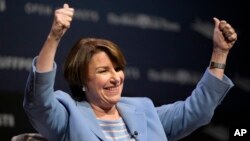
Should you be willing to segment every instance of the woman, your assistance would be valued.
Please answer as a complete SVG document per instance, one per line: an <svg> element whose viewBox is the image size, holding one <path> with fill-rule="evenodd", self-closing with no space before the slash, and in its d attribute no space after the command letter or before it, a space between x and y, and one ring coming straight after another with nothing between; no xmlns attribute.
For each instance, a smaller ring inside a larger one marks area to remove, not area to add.
<svg viewBox="0 0 250 141"><path fill-rule="evenodd" d="M125 77L124 70L126 62L122 53L116 44L104 39L88 38L79 40L70 51L65 63L64 70L64 75L71 89L71 96L63 91L54 91L54 83L56 71L56 65L54 61L55 56L60 40L70 25L75 10L64 3L63 8L57 9L55 15L51 30L39 54L34 60L32 65L33 67L27 82L26 91L24 101L24 108L34 128L46 138L50 141L60 141L64 140L77 141L97 141L101 140L110 141L129 141L133 140L144 141L158 141L177 140L189 134L196 129L210 122L215 109L219 104L233 85L230 79L224 75L224 70L228 53L237 39L237 35L232 27L225 21L221 21L214 17L215 25L213 39L214 45L210 65L192 93L185 101L180 101L159 107L155 107L150 99L146 98L135 98L121 97Z"/></svg>

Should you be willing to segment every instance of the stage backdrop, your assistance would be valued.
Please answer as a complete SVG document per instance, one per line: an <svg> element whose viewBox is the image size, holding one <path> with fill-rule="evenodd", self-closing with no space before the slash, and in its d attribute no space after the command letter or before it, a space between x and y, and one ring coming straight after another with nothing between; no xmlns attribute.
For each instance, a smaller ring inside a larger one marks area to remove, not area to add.
<svg viewBox="0 0 250 141"><path fill-rule="evenodd" d="M235 86L217 110L211 124L196 134L189 135L186 140L197 137L197 134L205 139L205 135L210 137L209 140L228 140L228 134L227 129L233 126L242 126L248 123L250 85L249 62L250 59L248 51L247 35L246 34L249 29L246 25L245 20L240 18L247 13L242 1L212 0L203 1L195 0L184 1L162 0L78 0L71 0L66 1L70 6L75 8L75 15L70 28L61 41L59 49L55 60L58 65L55 88L68 91L68 87L63 77L62 70L64 59L72 45L79 39L85 37L92 37L105 38L113 41L119 45L127 60L126 77L123 96L143 96L151 98L154 102L156 106L173 102L177 100L183 100L190 94L208 66L212 49L213 17L226 20L236 28L239 36L237 43L230 53L226 68L226 73L234 82ZM9 140L10 137L16 134L26 132L34 132L25 115L22 108L22 100L27 77L31 66L32 59L37 55L43 44L49 32L53 18L54 10L62 6L65 1L39 0L24 0L20 1L8 0L0 0L0 118L0 140Z"/></svg>

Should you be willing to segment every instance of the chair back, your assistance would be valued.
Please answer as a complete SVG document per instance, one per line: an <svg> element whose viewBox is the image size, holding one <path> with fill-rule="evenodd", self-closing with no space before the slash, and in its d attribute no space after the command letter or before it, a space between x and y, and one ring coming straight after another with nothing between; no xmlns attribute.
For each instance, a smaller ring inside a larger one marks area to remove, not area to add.
<svg viewBox="0 0 250 141"><path fill-rule="evenodd" d="M12 141L46 141L48 140L44 138L41 134L37 133L22 133L24 134L20 134L12 137L11 140Z"/></svg>

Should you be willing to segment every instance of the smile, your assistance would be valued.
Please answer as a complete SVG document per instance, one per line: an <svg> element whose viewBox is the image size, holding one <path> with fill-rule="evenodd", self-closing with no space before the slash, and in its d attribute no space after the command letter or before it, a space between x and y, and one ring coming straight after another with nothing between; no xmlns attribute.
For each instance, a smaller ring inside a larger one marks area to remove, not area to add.
<svg viewBox="0 0 250 141"><path fill-rule="evenodd" d="M105 90L112 93L116 93L119 92L119 86L114 86L116 87L111 87L105 88Z"/></svg>

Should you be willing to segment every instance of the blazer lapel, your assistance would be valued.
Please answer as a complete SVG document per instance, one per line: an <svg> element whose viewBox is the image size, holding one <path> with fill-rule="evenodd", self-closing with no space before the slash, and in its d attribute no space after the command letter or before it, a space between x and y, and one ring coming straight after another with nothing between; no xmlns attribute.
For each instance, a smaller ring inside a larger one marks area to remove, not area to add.
<svg viewBox="0 0 250 141"><path fill-rule="evenodd" d="M117 106L118 109L128 129L128 131L132 138L132 134L136 139L138 141L147 141L147 125L145 113L136 111L136 107L134 106L122 103L118 103ZM80 111L81 115L82 113L83 118L82 118L84 123L88 123L89 128L93 131L92 132L102 140L106 140L106 139L96 119L96 117L90 105L86 102L77 102L77 106ZM137 132L137 135L134 133Z"/></svg>
<svg viewBox="0 0 250 141"><path fill-rule="evenodd" d="M81 119L85 120L83 122L87 123L87 124L94 134L96 134L100 139L104 141L105 139L106 141L106 139L99 125L95 115L90 105L86 102L77 102L77 106L80 111L81 114L82 112L83 118Z"/></svg>
<svg viewBox="0 0 250 141"><path fill-rule="evenodd" d="M146 141L147 139L147 125L145 113L136 111L136 107L134 106L123 103L118 103L117 105L119 112L121 115L126 125L127 125L128 131L132 137L133 134L134 138L135 136L137 141ZM137 131L137 136L136 134Z"/></svg>

